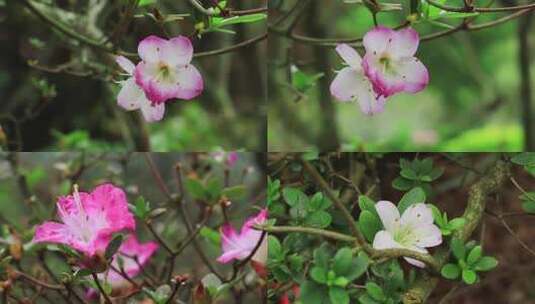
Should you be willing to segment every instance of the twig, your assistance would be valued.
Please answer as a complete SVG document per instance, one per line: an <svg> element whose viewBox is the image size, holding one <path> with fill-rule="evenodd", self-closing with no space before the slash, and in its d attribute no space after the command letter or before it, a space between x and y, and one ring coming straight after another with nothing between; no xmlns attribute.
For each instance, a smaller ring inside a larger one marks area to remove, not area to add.
<svg viewBox="0 0 535 304"><path fill-rule="evenodd" d="M97 275L95 274L97 273L91 273L92 277L98 289L104 298L106 304L113 304L112 302L104 290L100 283Z"/></svg>

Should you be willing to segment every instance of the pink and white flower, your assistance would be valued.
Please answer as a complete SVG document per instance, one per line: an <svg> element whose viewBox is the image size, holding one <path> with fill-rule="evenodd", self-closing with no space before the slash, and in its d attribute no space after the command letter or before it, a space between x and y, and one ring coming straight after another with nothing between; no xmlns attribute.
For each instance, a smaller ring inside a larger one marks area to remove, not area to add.
<svg viewBox="0 0 535 304"><path fill-rule="evenodd" d="M128 209L126 196L123 190L110 184L104 184L95 188L91 193L78 192L76 185L73 194L65 197L60 197L57 203L59 222L48 221L37 227L34 236L33 242L40 243L53 243L66 245L89 257L104 253L115 232L135 231L135 219Z"/></svg>
<svg viewBox="0 0 535 304"><path fill-rule="evenodd" d="M428 253L426 248L440 245L442 242L442 234L439 228L433 222L433 218L431 208L423 203L414 204L407 208L401 217L397 207L392 203L388 201L378 201L375 207L385 229L380 231L375 235L372 248L379 249L403 248L412 250L422 253ZM415 266L423 268L426 265L422 262L411 258L403 257L406 261Z"/></svg>
<svg viewBox="0 0 535 304"><path fill-rule="evenodd" d="M119 65L130 77L126 80L121 82L122 83L122 87L118 95L118 105L128 111L136 110L140 109L144 118L148 122L160 121L163 117L165 112L165 103L154 103L147 99L143 90L136 83L134 76L135 65L128 59L122 56L116 57L116 61Z"/></svg>
<svg viewBox="0 0 535 304"><path fill-rule="evenodd" d="M363 113L367 115L371 115L382 112L386 101L385 97L379 95L374 92L372 84L366 76L362 67L362 61L360 56L356 50L346 44L339 44L335 49L348 66L340 70L331 84L330 89L331 94L339 100L344 102L357 101Z"/></svg>
<svg viewBox="0 0 535 304"><path fill-rule="evenodd" d="M429 81L429 76L426 67L414 56L417 50L419 43L419 35L413 28L407 28L396 31L386 27L379 26L366 33L363 39L363 44L366 50L366 53L362 61L362 66L366 75L372 83L376 93L380 96L388 97L399 92L417 93L426 87Z"/></svg>
<svg viewBox="0 0 535 304"><path fill-rule="evenodd" d="M143 267L157 250L159 246L156 242L153 241L141 244L133 233L121 244L111 263L112 269L105 273L99 273L98 275L100 279L105 280L116 288L127 285L130 283L119 273L113 269L121 270L118 259L121 258L124 272L129 278L134 278L141 271Z"/></svg>
<svg viewBox="0 0 535 304"><path fill-rule="evenodd" d="M268 213L266 209L262 209L259 214L247 220L242 227L240 233L235 230L233 226L228 223L222 226L220 233L221 235L222 248L223 254L216 260L221 263L227 263L233 260L243 260L249 257L257 246L262 237L263 232L253 228L254 225L261 225L267 221ZM252 260L265 265L267 258L267 239L265 236L260 246L251 259Z"/></svg>
<svg viewBox="0 0 535 304"><path fill-rule="evenodd" d="M182 36L175 37L168 40L152 35L139 42L138 53L142 60L135 68L134 72L136 84L142 88L149 100L156 104L163 103L170 99L176 98L189 100L196 97L203 91L204 85L203 79L200 73L191 63L193 56L193 47L189 38Z"/></svg>

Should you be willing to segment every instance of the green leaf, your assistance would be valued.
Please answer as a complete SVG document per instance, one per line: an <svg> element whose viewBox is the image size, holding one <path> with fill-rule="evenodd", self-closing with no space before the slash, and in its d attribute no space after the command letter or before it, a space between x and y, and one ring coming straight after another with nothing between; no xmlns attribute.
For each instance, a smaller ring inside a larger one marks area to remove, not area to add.
<svg viewBox="0 0 535 304"><path fill-rule="evenodd" d="M449 263L444 266L441 271L442 276L448 279L453 280L457 279L459 276L461 271L459 267L455 264Z"/></svg>
<svg viewBox="0 0 535 304"><path fill-rule="evenodd" d="M310 271L310 273L309 273L311 278L318 283L325 284L327 280L327 273L326 269L318 266L314 266Z"/></svg>
<svg viewBox="0 0 535 304"><path fill-rule="evenodd" d="M460 239L456 238L452 238L450 246L455 257L459 260L464 260L466 254L466 250L464 245L463 243Z"/></svg>
<svg viewBox="0 0 535 304"><path fill-rule="evenodd" d="M342 304L349 304L350 302L349 296L347 292L344 288L333 286L332 285L329 289L329 297L331 301L331 303Z"/></svg>
<svg viewBox="0 0 535 304"><path fill-rule="evenodd" d="M284 255L281 244L277 237L270 235L268 235L268 255L270 260L280 260L284 258Z"/></svg>
<svg viewBox="0 0 535 304"><path fill-rule="evenodd" d="M382 229L382 225L379 217L375 215L369 211L365 210L360 213L359 218L358 224L361 231L368 241L372 242L376 233Z"/></svg>
<svg viewBox="0 0 535 304"><path fill-rule="evenodd" d="M406 191L410 189L414 186L414 181L406 179L402 177L398 177L394 179L392 183L392 187L398 190L402 191Z"/></svg>
<svg viewBox="0 0 535 304"><path fill-rule="evenodd" d="M464 227L466 220L462 217L457 217L459 218L452 219L449 223L449 228L453 230L457 230L463 227Z"/></svg>
<svg viewBox="0 0 535 304"><path fill-rule="evenodd" d="M418 174L417 176L416 172L409 168L410 169L403 169L400 171L400 175L405 178L411 180L418 180Z"/></svg>
<svg viewBox="0 0 535 304"><path fill-rule="evenodd" d="M465 283L470 285L475 283L477 279L477 275L473 270L467 269L463 269L462 274L462 278Z"/></svg>
<svg viewBox="0 0 535 304"><path fill-rule="evenodd" d="M216 246L219 246L221 241L221 237L219 232L211 228L204 226L206 227L202 227L199 233L199 234L211 243Z"/></svg>
<svg viewBox="0 0 535 304"><path fill-rule="evenodd" d="M329 296L327 288L312 281L304 281L300 286L300 299L302 303L313 304L330 304Z"/></svg>
<svg viewBox="0 0 535 304"><path fill-rule="evenodd" d="M534 166L535 164L535 152L526 152L518 154L511 158L511 161L516 164L524 166Z"/></svg>
<svg viewBox="0 0 535 304"><path fill-rule="evenodd" d="M304 72L297 67L292 65L291 72L291 79L292 87L299 92L305 93L314 86L318 80L324 76L324 73L313 74L309 74Z"/></svg>
<svg viewBox="0 0 535 304"><path fill-rule="evenodd" d="M364 304L379 304L381 303L375 300L370 296L367 293L362 295L358 298L359 303Z"/></svg>
<svg viewBox="0 0 535 304"><path fill-rule="evenodd" d="M482 272L488 271L493 269L498 265L498 261L493 257L489 256L485 256L480 259L477 262L474 266L474 270L479 271L484 271Z"/></svg>
<svg viewBox="0 0 535 304"><path fill-rule="evenodd" d="M136 199L135 204L134 214L139 218L141 219L145 219L149 211L150 207L149 208L149 203L145 201L145 199L141 196Z"/></svg>
<svg viewBox="0 0 535 304"><path fill-rule="evenodd" d="M115 254L119 249L123 241L123 235L121 234L117 234L110 242L106 248L104 257L105 255L106 260L110 260Z"/></svg>
<svg viewBox="0 0 535 304"><path fill-rule="evenodd" d="M142 7L140 6L144 6L156 3L156 0L139 0L138 5L138 6Z"/></svg>
<svg viewBox="0 0 535 304"><path fill-rule="evenodd" d="M351 249L347 247L345 247L338 250L333 259L333 266L332 268L337 275L344 275L347 271L351 265L353 259L353 255Z"/></svg>
<svg viewBox="0 0 535 304"><path fill-rule="evenodd" d="M325 243L318 248L313 251L314 264L317 266L327 269L329 265L329 262L331 258L331 254L327 244Z"/></svg>
<svg viewBox="0 0 535 304"><path fill-rule="evenodd" d="M227 196L226 197L231 200L237 200L241 199L245 196L246 192L246 187L243 185L236 185L238 186L234 186L225 188L221 191L221 195Z"/></svg>
<svg viewBox="0 0 535 304"><path fill-rule="evenodd" d="M426 195L423 189L419 187L415 187L408 192L404 194L400 201L398 205L398 207L400 214L403 214L406 209L410 206L414 204L421 203L425 203L426 199Z"/></svg>
<svg viewBox="0 0 535 304"><path fill-rule="evenodd" d="M289 206L294 207L300 205L305 206L308 202L308 198L305 193L298 189L289 187L283 189L283 197L286 202Z"/></svg>
<svg viewBox="0 0 535 304"><path fill-rule="evenodd" d="M380 301L384 301L386 297L381 287L375 283L373 282L369 282L365 285L367 293L375 300Z"/></svg>
<svg viewBox="0 0 535 304"><path fill-rule="evenodd" d="M361 211L365 211L365 210L370 212L377 216L378 216L378 214L375 207L375 202L370 198L364 195L360 195L358 199L358 203L361 210Z"/></svg>
<svg viewBox="0 0 535 304"><path fill-rule="evenodd" d="M331 223L332 219L331 215L327 212L323 211L318 211L307 215L306 219L305 220L305 224L308 226L318 228L324 228L328 227Z"/></svg>
<svg viewBox="0 0 535 304"><path fill-rule="evenodd" d="M352 281L358 278L364 274L368 268L370 261L369 257L367 256L365 252L361 251L360 251L357 257L353 258L351 266L347 269L345 273L340 273L343 274L348 280Z"/></svg>
<svg viewBox="0 0 535 304"><path fill-rule="evenodd" d="M475 246L470 252L468 255L467 259L467 263L470 265L472 265L478 261L481 257L482 255L482 250L481 246Z"/></svg>
<svg viewBox="0 0 535 304"><path fill-rule="evenodd" d="M200 180L192 178L187 178L184 183L186 190L191 196L194 200L195 199L203 200L208 198L208 193L204 186L201 182Z"/></svg>
<svg viewBox="0 0 535 304"><path fill-rule="evenodd" d="M313 211L322 210L328 209L331 205L331 204L330 200L325 197L322 192L318 192L310 199L309 210Z"/></svg>

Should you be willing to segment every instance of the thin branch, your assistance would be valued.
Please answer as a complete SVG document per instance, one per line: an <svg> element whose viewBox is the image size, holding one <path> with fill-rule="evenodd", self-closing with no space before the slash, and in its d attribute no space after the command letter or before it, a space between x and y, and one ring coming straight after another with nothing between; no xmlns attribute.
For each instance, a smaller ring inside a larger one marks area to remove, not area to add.
<svg viewBox="0 0 535 304"><path fill-rule="evenodd" d="M92 277L97 287L101 294L104 298L106 304L113 304L112 302L104 290L100 283L97 275L95 274L97 273L91 273Z"/></svg>
<svg viewBox="0 0 535 304"><path fill-rule="evenodd" d="M449 12L478 12L482 13L497 12L520 11L519 10L535 8L535 3L524 5L508 7L472 7L468 6L462 7L455 7L442 4L437 2L433 0L426 0L426 2L433 6Z"/></svg>

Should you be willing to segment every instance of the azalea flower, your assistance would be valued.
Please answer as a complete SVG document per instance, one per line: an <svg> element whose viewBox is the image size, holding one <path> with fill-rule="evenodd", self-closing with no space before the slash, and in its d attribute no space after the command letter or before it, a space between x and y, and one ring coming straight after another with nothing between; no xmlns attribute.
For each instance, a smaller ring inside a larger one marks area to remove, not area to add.
<svg viewBox="0 0 535 304"><path fill-rule="evenodd" d="M363 113L370 115L383 111L386 100L383 96L378 95L374 92L372 84L366 76L362 67L362 61L360 56L356 50L346 44L339 44L335 49L348 66L340 70L331 84L330 89L331 94L341 101L345 102L354 101L358 102Z"/></svg>
<svg viewBox="0 0 535 304"><path fill-rule="evenodd" d="M239 234L228 222L221 229L222 250L223 254L216 260L221 263L227 263L233 260L243 260L249 257L257 246L262 237L263 232L253 228L254 225L260 225L266 222L268 216L267 209L262 209L259 214L248 219L242 227ZM267 260L267 239L265 236L260 246L251 259L253 261L263 264L265 264Z"/></svg>
<svg viewBox="0 0 535 304"><path fill-rule="evenodd" d="M362 66L366 75L372 83L376 93L380 96L388 97L396 93L403 92L415 93L420 91L426 87L429 81L429 76L426 67L414 56L419 44L419 36L417 32L411 28L407 28L396 31L379 25L367 33L363 38L363 42L366 52L362 62Z"/></svg>
<svg viewBox="0 0 535 304"><path fill-rule="evenodd" d="M157 105L170 99L177 98L189 100L199 95L202 91L204 87L203 78L197 69L190 63L193 57L193 47L188 37L180 36L168 40L152 35L139 42L138 53L142 60L136 65L134 73L136 82L143 90L148 99Z"/></svg>
<svg viewBox="0 0 535 304"><path fill-rule="evenodd" d="M123 56L116 57L116 61L119 65L130 77L126 80L121 82L122 83L122 87L118 95L118 105L128 111L136 110L140 109L144 118L148 122L160 121L163 117L165 112L165 103L154 103L147 99L143 90L136 83L133 74L135 69L135 65L130 60Z"/></svg>
<svg viewBox="0 0 535 304"><path fill-rule="evenodd" d="M388 201L379 201L375 207L385 229L377 233L374 238L373 244L373 248L378 249L382 249L403 248L422 253L427 253L426 248L440 245L442 242L442 235L440 230L437 226L433 224L433 218L431 208L423 203L414 204L407 208L401 217L397 207L392 203ZM411 264L422 268L426 266L423 262L410 258L404 257L405 260Z"/></svg>
<svg viewBox="0 0 535 304"><path fill-rule="evenodd" d="M212 153L212 156L215 161L220 163L224 163L225 165L229 167L233 167L238 160L239 157L238 152L228 152L218 151L220 152L216 152Z"/></svg>
<svg viewBox="0 0 535 304"><path fill-rule="evenodd" d="M159 246L156 242L151 241L143 244L139 242L134 234L130 234L126 240L122 243L117 252L112 258L111 267L108 271L97 275L100 280L105 281L110 284L113 289L117 289L130 286L130 282L121 274L113 269L122 270L118 259L122 259L122 269L128 278L134 278L157 250ZM98 291L94 289L89 289L86 294L87 299L91 299L98 298Z"/></svg>
<svg viewBox="0 0 535 304"><path fill-rule="evenodd" d="M126 196L123 190L110 184L104 184L95 188L91 193L79 192L76 185L73 194L65 197L60 197L57 203L58 215L60 222L49 221L37 226L33 240L36 243L53 243L66 245L80 252L88 257L92 257L98 254L103 254L112 238L114 233L135 230L135 219L128 209Z"/></svg>

